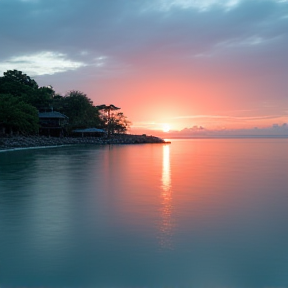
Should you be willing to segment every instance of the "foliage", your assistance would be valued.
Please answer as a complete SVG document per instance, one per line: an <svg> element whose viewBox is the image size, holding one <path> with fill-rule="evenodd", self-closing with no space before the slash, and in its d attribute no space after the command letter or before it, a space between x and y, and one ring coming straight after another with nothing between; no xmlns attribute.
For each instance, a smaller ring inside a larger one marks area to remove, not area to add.
<svg viewBox="0 0 288 288"><path fill-rule="evenodd" d="M0 94L0 124L6 131L11 133L15 132L19 132L23 134L35 134L38 130L38 112L36 108L22 101L11 95L7 94Z"/></svg>
<svg viewBox="0 0 288 288"><path fill-rule="evenodd" d="M116 134L121 134L126 133L131 124L130 121L128 121L126 116L121 112L116 113L112 112L121 109L111 104L110 105L106 105L102 104L104 105L95 106L101 111L100 117L102 120L102 128L106 129L108 133L108 135L118 133Z"/></svg>
<svg viewBox="0 0 288 288"><path fill-rule="evenodd" d="M98 127L101 125L101 121L99 117L99 113L97 108L93 104L92 100L87 97L87 95L82 92L73 90L69 92L63 97L58 95L54 97L53 101L53 105L54 109L64 114L69 117L69 124L71 129L77 128Z"/></svg>
<svg viewBox="0 0 288 288"><path fill-rule="evenodd" d="M96 106L99 110L103 110L108 113L110 113L112 111L121 109L121 108L114 106L116 105L111 104L109 105L104 104Z"/></svg>
<svg viewBox="0 0 288 288"><path fill-rule="evenodd" d="M121 109L111 104L107 105L94 106L91 100L87 95L80 91L73 90L69 92L64 96L57 95L52 86L43 87L39 87L35 80L18 70L8 70L0 80L0 126L7 131L13 131L23 133L35 133L38 128L38 111L45 111L53 109L69 117L69 129L82 128L89 128L93 127L107 129L108 135L118 133L125 133L129 127L130 123L127 118L123 113L116 113L115 111Z"/></svg>
<svg viewBox="0 0 288 288"><path fill-rule="evenodd" d="M110 125L111 133L113 134L117 133L118 134L122 134L126 133L131 123L127 118L122 112L119 112L112 116L110 120Z"/></svg>
<svg viewBox="0 0 288 288"><path fill-rule="evenodd" d="M13 78L7 77L0 77L0 94L10 94L17 97L21 97L24 95L34 94L35 93L35 89L32 88L19 82L14 80Z"/></svg>
<svg viewBox="0 0 288 288"><path fill-rule="evenodd" d="M0 94L10 94L16 97L20 98L20 100L31 105L35 107L39 110L49 107L51 105L52 99L55 93L51 86L45 87L39 87L35 80L32 79L28 76L20 71L14 70L9 70L4 73L4 77L0 77Z"/></svg>
<svg viewBox="0 0 288 288"><path fill-rule="evenodd" d="M6 72L4 72L4 76L5 78L19 83L30 87L34 89L37 89L38 87L38 85L35 80L31 78L25 74L24 75L21 71L15 70L9 70Z"/></svg>

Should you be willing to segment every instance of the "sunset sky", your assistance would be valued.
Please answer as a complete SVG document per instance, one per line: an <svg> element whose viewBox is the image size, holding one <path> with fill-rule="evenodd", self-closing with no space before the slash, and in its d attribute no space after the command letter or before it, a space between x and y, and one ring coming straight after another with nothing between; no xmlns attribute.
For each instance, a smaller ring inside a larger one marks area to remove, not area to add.
<svg viewBox="0 0 288 288"><path fill-rule="evenodd" d="M22 71L36 80L40 86L52 85L57 92L63 95L70 90L80 90L93 100L94 104L113 104L120 107L133 123L133 131L145 131L149 129L162 130L165 124L169 125L171 130L180 130L196 126L211 130L232 129L250 129L268 127L288 123L288 0L270 0L103 0L0 0L0 75L7 70L17 69Z"/></svg>

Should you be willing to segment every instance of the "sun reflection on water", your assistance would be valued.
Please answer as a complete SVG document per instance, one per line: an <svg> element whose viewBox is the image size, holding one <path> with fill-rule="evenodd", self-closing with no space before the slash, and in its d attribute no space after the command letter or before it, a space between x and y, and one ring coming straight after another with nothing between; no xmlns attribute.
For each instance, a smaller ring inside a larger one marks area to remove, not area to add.
<svg viewBox="0 0 288 288"><path fill-rule="evenodd" d="M166 249L173 249L172 240L173 231L172 214L172 188L171 179L170 156L170 145L164 145L163 147L162 182L161 205L161 213L160 236L160 244L161 248Z"/></svg>
<svg viewBox="0 0 288 288"><path fill-rule="evenodd" d="M163 156L162 175L162 187L164 192L169 192L171 188L171 179L170 160L170 146L168 145L164 145L163 148Z"/></svg>

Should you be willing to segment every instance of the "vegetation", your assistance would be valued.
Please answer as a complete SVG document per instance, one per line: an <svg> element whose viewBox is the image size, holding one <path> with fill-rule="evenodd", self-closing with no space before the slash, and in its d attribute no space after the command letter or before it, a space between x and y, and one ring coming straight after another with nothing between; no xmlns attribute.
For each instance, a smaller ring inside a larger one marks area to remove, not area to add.
<svg viewBox="0 0 288 288"><path fill-rule="evenodd" d="M93 127L105 129L108 133L108 135L118 133L126 133L130 123L122 112L114 113L114 111L120 109L113 105L106 105L94 106L92 101L84 92L71 90L64 96L58 95L54 90L52 86L43 87L39 87L35 80L18 70L8 70L0 80L0 133L6 133L37 134L39 130L39 123L38 112L49 111L57 111L69 117L69 123L66 128L67 132L71 132L75 128L89 128Z"/></svg>
<svg viewBox="0 0 288 288"><path fill-rule="evenodd" d="M22 101L11 95L7 94L0 94L0 128L2 125L2 132L11 133L15 131L22 134L33 134L37 132L39 127L38 124L38 112L36 108Z"/></svg>
<svg viewBox="0 0 288 288"><path fill-rule="evenodd" d="M51 86L47 87L39 87L37 83L32 79L28 76L20 71L14 70L9 70L4 73L4 77L0 77L0 94L9 94L14 96L18 98L22 101L33 106L39 110L49 106L52 102L53 97L55 93Z"/></svg>
<svg viewBox="0 0 288 288"><path fill-rule="evenodd" d="M121 112L116 113L112 112L121 109L113 105L112 104L108 105L103 104L96 107L97 108L101 111L100 118L102 121L102 125L105 127L103 128L107 127L107 132L109 136L116 133L121 134L125 133L130 126L130 121L128 121L126 116Z"/></svg>
<svg viewBox="0 0 288 288"><path fill-rule="evenodd" d="M77 128L99 127L102 126L102 122L99 116L99 112L97 108L93 104L92 100L87 97L87 95L79 91L70 91L64 96L54 96L52 104L54 109L65 115L69 117L69 125L68 129L71 130Z"/></svg>

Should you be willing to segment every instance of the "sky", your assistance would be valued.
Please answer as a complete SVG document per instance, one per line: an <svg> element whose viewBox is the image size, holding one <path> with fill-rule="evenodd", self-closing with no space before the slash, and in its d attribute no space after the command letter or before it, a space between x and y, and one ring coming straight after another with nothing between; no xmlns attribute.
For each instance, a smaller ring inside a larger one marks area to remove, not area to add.
<svg viewBox="0 0 288 288"><path fill-rule="evenodd" d="M41 86L52 85L56 92L63 95L72 90L83 91L96 105L105 104L113 104L121 108L124 113L132 123L132 131L145 132L166 130L187 132L204 131L257 131L283 129L287 132L288 112L288 0L133 0L0 0L0 76L7 70L17 69L30 76Z"/></svg>

